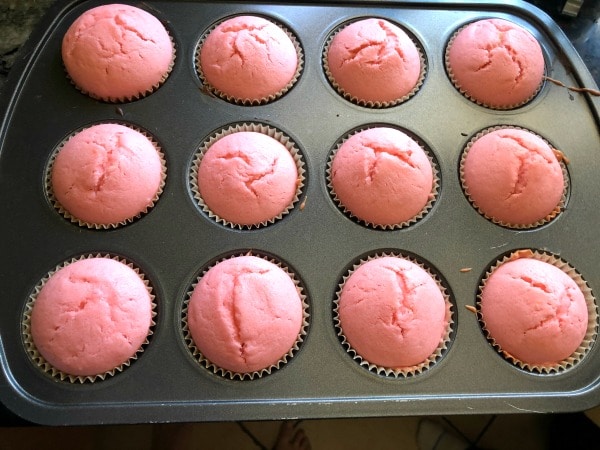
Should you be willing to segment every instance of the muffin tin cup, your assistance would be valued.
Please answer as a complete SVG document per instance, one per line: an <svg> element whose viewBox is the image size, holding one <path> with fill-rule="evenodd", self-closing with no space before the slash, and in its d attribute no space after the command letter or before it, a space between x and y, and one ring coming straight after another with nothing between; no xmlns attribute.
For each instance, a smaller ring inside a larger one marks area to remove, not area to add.
<svg viewBox="0 0 600 450"><path fill-rule="evenodd" d="M182 314L182 330L185 343L194 358L201 365L213 373L232 380L254 380L270 374L274 371L278 370L289 362L299 350L307 334L309 323L309 306L306 294L299 280L293 271L277 259L248 251L243 253L237 253L219 260L202 270L202 272L195 283L193 283L184 300ZM302 325L296 341L286 354L276 363L257 371L241 373L232 371L218 366L205 357L195 343L191 334L188 324L188 309L192 294L195 288L205 274L214 266L223 261L240 256L256 256L274 264L283 270L291 279L294 283L299 294L302 305Z"/></svg>
<svg viewBox="0 0 600 450"><path fill-rule="evenodd" d="M600 404L600 348L594 340L583 357L570 368L544 376L507 362L487 340L473 311L479 285L491 262L516 249L535 248L559 256L579 271L594 294L600 285L600 272L595 249L600 212L597 205L598 180L594 168L600 146L600 104L597 98L546 82L532 102L509 111L482 108L455 90L445 69L444 54L448 40L458 28L479 18L502 17L528 26L542 46L548 75L568 86L596 88L596 83L556 24L529 3L407 2L294 2L289 0L261 3L198 0L144 3L167 25L177 46L177 58L166 82L150 94L136 101L115 104L97 101L76 90L65 75L60 56L61 38L76 17L99 2L61 0L51 7L15 65L0 99L0 235L4 257L1 264L3 311L0 315L0 401L9 409L29 421L48 425L181 422L450 414L460 411L471 414L580 411ZM121 372L92 382L63 382L40 369L30 358L22 337L24 307L38 282L58 263L76 255L117 255L132 263L147 277L159 302L152 336L141 357ZM231 376L199 362L185 342L182 320L183 304L201 269L241 250L281 260L300 281L310 308L309 327L293 357L269 375ZM451 296L453 321L448 346L422 373L390 375L360 365L342 344L334 321L333 300L350 263L377 253L412 255L436 273ZM64 137L91 124L115 121L139 125L159 142L168 167L164 190L150 212L124 226L103 230L70 224L49 202L45 181L50 157ZM434 159L440 182L434 204L421 219L407 226L382 231L350 219L333 201L327 179L329 157L342 136L374 124L385 124L417 135ZM201 144L225 129L246 124L277 130L293 140L303 165L304 181L292 208L273 222L249 229L224 223L208 216L194 197L190 175ZM463 193L459 170L461 154L471 137L480 131L505 123L537 132L568 156L569 191L566 206L553 220L535 228L517 229L495 225L476 211ZM197 75L195 57L200 36L221 19L243 14L267 17L284 24L303 46L303 69L293 87L279 98L260 105L231 103L207 90ZM410 100L385 108L364 107L342 97L331 85L323 68L323 52L331 32L344 24L367 17L381 17L404 26L420 44L427 66L426 80Z"/></svg>
<svg viewBox="0 0 600 450"><path fill-rule="evenodd" d="M157 315L155 298L153 290L145 276L140 270L131 263L124 259L116 256L97 254L90 254L71 259L59 265L51 271L35 286L34 290L24 308L22 323L22 328L23 342L31 362L37 366L40 370L55 379L71 383L94 383L105 380L108 377L112 377L124 370L137 360L144 350L150 343L149 339L153 335L153 331L156 325L154 319ZM31 333L31 314L37 297L44 286L47 282L56 272L72 263L91 258L108 258L124 264L135 271L136 273L144 283L151 299L152 319L148 333L146 338L139 349L129 359L113 369L103 373L85 376L69 374L56 368L47 361L39 352L33 340Z"/></svg>
<svg viewBox="0 0 600 450"><path fill-rule="evenodd" d="M453 304L449 292L437 275L431 271L424 263L412 257L399 253L387 252L374 254L362 259L357 263L344 275L341 283L339 284L333 304L334 321L338 336L342 344L346 349L349 354L357 363L370 371L379 375L397 379L406 378L418 375L431 369L435 364L441 360L443 356L448 350L451 343L451 336L453 332L454 321L453 316ZM447 324L444 334L439 344L432 354L422 362L413 366L400 368L393 368L380 366L370 362L359 354L351 345L347 340L340 323L339 312L339 303L341 294L344 286L347 280L360 266L369 261L379 258L389 256L403 258L415 264L429 274L435 282L443 295L445 306L445 317Z"/></svg>
<svg viewBox="0 0 600 450"><path fill-rule="evenodd" d="M461 155L459 170L459 174L462 188L465 195L475 210L476 210L484 217L493 223L503 227L520 230L533 229L544 225L552 221L565 210L570 188L570 180L567 167L568 159L562 152L556 149L543 137L527 129L510 125L505 126L495 126L481 131L474 136L467 144ZM542 219L529 224L515 224L503 221L490 216L480 209L468 193L464 178L464 167L467 155L472 145L479 139L489 133L495 131L504 129L513 129L526 131L533 134L543 140L552 149L556 156L563 175L564 185L563 191L560 200L556 206L547 216Z"/></svg>
<svg viewBox="0 0 600 450"><path fill-rule="evenodd" d="M57 199L53 191L51 179L52 169L55 159L66 143L80 132L94 125L100 125L101 123L94 124L80 129L72 133L60 143L50 157L45 177L45 188L48 199L57 212L69 221L82 227L99 230L109 230L128 225L146 214L153 208L163 192L166 181L167 173L166 159L161 147L153 136L140 128L122 121L120 122L101 122L104 123L112 123L125 126L134 130L140 133L150 141L156 150L161 163L161 180L157 191L150 204L137 214L122 221L107 224L87 222L71 214Z"/></svg>
<svg viewBox="0 0 600 450"><path fill-rule="evenodd" d="M522 249L506 255L491 266L482 279L476 303L477 316L483 331L491 345L508 361L525 371L541 374L552 374L561 373L572 368L580 362L589 351L591 347L596 340L598 323L598 309L595 298L589 286L576 269L557 256L536 250ZM552 265L558 268L570 277L577 285L583 294L587 306L588 316L588 321L586 333L579 347L567 358L556 364L548 365L531 364L520 360L513 355L503 350L490 335L486 327L481 311L481 295L487 281L496 268L507 262L514 260L520 258L532 258Z"/></svg>

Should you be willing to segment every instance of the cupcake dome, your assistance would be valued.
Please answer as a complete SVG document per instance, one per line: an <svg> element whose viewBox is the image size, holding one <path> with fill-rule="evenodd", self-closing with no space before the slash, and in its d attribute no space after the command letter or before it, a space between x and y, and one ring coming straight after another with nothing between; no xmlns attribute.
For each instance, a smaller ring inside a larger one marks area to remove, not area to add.
<svg viewBox="0 0 600 450"><path fill-rule="evenodd" d="M494 268L482 287L480 301L481 321L490 338L506 354L523 363L534 366L554 366L571 356L581 345L588 329L588 311L585 296L574 280L559 268L547 262L528 257L524 257L505 262Z"/></svg>
<svg viewBox="0 0 600 450"><path fill-rule="evenodd" d="M509 109L522 105L531 99L541 87L544 73L544 57L539 43L526 29L504 19L485 19L470 24L458 31L447 47L446 63L450 78L458 89L474 101L490 108Z"/></svg>
<svg viewBox="0 0 600 450"><path fill-rule="evenodd" d="M111 4L97 7L86 11L70 26L62 41L62 59L70 78L81 91L97 99L114 102L123 102L139 98L155 90L167 77L173 64L174 56L174 46L167 31L157 18L143 10L132 6L119 4Z"/></svg>
<svg viewBox="0 0 600 450"><path fill-rule="evenodd" d="M368 363L385 368L412 371L432 357L442 346L449 327L449 309L438 284L425 269L405 258L392 256L382 256L365 262L353 271L342 286L338 302L338 314L341 333L356 354Z"/></svg>
<svg viewBox="0 0 600 450"><path fill-rule="evenodd" d="M148 210L158 198L164 183L165 172L162 157L153 143L142 133L123 125L106 123L92 126L79 132L67 140L59 150L50 168L50 182L51 192L66 216L90 227L105 228L127 223Z"/></svg>
<svg viewBox="0 0 600 450"><path fill-rule="evenodd" d="M544 140L527 130L512 128L500 128L489 132L485 132L474 140L463 156L461 172L463 186L467 195L477 209L485 216L502 225L518 228L535 226L553 218L560 211L566 185L561 165L552 149Z"/></svg>
<svg viewBox="0 0 600 450"><path fill-rule="evenodd" d="M432 165L424 150L411 137L396 129L381 126L360 131L344 141L335 154L330 168L330 181L333 192L342 207L352 215L369 224L384 227L393 227L405 224L419 216L433 198L434 176Z"/></svg>
<svg viewBox="0 0 600 450"><path fill-rule="evenodd" d="M193 290L189 301L187 322L193 342L204 358L219 368L237 374L248 374L270 369L284 360L299 340L303 325L303 303L293 279L279 266L260 257L246 255L227 259L210 268L201 278Z"/></svg>
<svg viewBox="0 0 600 450"><path fill-rule="evenodd" d="M386 106L395 104L407 98L416 88L421 77L421 56L415 44L405 32L397 26L384 19L369 18L354 22L344 27L334 35L326 51L324 63L326 71L331 82L341 93L359 104L366 104L370 106Z"/></svg>
<svg viewBox="0 0 600 450"><path fill-rule="evenodd" d="M203 155L198 167L197 180L199 194L207 209L218 218L236 225L257 226L271 222L286 212L296 198L299 182L298 168L295 159L285 145L273 137L256 131L238 131L223 136L210 145Z"/></svg>
<svg viewBox="0 0 600 450"><path fill-rule="evenodd" d="M244 103L260 103L272 100L287 91L296 79L300 65L297 49L290 36L281 27L262 17L243 15L228 19L217 25L200 45L198 59L198 67L200 75L211 89L228 100Z"/></svg>
<svg viewBox="0 0 600 450"><path fill-rule="evenodd" d="M31 312L31 337L34 345L41 355L54 369L71 376L102 376L116 369L120 369L132 359L146 340L152 324L152 298L145 283L134 269L116 260L103 257L93 257L72 262L51 275L41 288L34 301Z"/></svg>

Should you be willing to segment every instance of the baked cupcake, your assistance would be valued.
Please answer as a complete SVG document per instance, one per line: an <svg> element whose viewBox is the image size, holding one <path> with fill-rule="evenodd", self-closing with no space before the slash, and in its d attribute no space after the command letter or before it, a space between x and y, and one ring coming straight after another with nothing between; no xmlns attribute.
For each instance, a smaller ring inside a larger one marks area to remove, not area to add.
<svg viewBox="0 0 600 450"><path fill-rule="evenodd" d="M340 335L350 351L361 364L376 372L396 377L413 375L427 369L440 358L449 341L452 321L451 304L445 290L428 270L408 258L392 255L380 255L357 265L344 280L337 295L335 310L335 316Z"/></svg>
<svg viewBox="0 0 600 450"><path fill-rule="evenodd" d="M297 41L291 33L266 18L248 15L240 15L225 20L216 25L199 43L197 55L197 68L199 76L206 86L217 95L231 102L243 104L261 104L274 100L288 91L298 78L302 65L302 51Z"/></svg>
<svg viewBox="0 0 600 450"><path fill-rule="evenodd" d="M501 354L521 368L539 372L549 372L562 370L574 364L582 358L593 340L597 323L597 314L593 296L582 277L570 266L558 258L548 254L527 250L514 253L493 266L483 281L478 298L478 307L482 326L488 338Z"/></svg>
<svg viewBox="0 0 600 450"><path fill-rule="evenodd" d="M303 183L304 166L299 152L292 141L275 129L257 124L245 124L229 128L210 138L202 147L193 165L191 174L192 190L200 206L214 219L231 227L250 228L268 225L281 218L289 211L298 200Z"/></svg>
<svg viewBox="0 0 600 450"><path fill-rule="evenodd" d="M25 342L31 357L44 371L63 380L68 378L72 382L96 381L123 369L143 350L153 324L153 296L147 282L139 272L124 262L107 257L97 256L72 261L59 267L37 286L25 311L24 330Z"/></svg>
<svg viewBox="0 0 600 450"><path fill-rule="evenodd" d="M118 4L110 4L93 8L85 12L69 27L62 41L62 58L69 77L78 89L96 99L111 102L124 102L134 100L153 92L166 80L174 63L175 51L170 35L158 19L149 13L133 6Z"/></svg>
<svg viewBox="0 0 600 450"><path fill-rule="evenodd" d="M307 306L297 282L293 276L279 265L261 257L248 255L235 256L217 263L202 274L190 295L189 302L184 312L184 327L190 347L200 361L217 373L239 379L259 377L286 363L298 349L307 325Z"/></svg>
<svg viewBox="0 0 600 450"><path fill-rule="evenodd" d="M111 123L93 125L78 132L66 140L60 147L50 162L47 181L49 196L58 210L66 217L80 225L92 228L112 228L127 224L147 211L154 205L163 189L166 172L164 160L158 146L145 135L127 126Z"/></svg>
<svg viewBox="0 0 600 450"><path fill-rule="evenodd" d="M501 127L484 131L476 136L467 147L462 157L460 170L463 188L468 198L479 212L492 221L506 227L517 228L529 228L538 226L551 220L563 209L566 197L567 177L561 154L555 151L540 137L527 130L509 127Z"/></svg>
<svg viewBox="0 0 600 450"><path fill-rule="evenodd" d="M404 101L414 94L424 79L424 60L418 48L408 35L398 26L386 20L378 18L367 18L350 23L336 31L326 46L323 59L325 71L331 83L341 95L362 106L377 107L392 106Z"/></svg>
<svg viewBox="0 0 600 450"><path fill-rule="evenodd" d="M423 216L430 208L437 192L437 177L430 158L420 145L410 137L401 131L390 127L376 127L363 130L346 139L333 154L328 172L329 184L335 200L343 210L351 216L371 226L379 228L396 228L410 224Z"/></svg>
<svg viewBox="0 0 600 450"><path fill-rule="evenodd" d="M472 23L460 29L451 39L446 50L446 65L449 76L457 89L474 102L493 109L510 109L523 105L533 98L542 86L545 67L544 58L540 44L530 32L512 22L502 19L484 19Z"/></svg>

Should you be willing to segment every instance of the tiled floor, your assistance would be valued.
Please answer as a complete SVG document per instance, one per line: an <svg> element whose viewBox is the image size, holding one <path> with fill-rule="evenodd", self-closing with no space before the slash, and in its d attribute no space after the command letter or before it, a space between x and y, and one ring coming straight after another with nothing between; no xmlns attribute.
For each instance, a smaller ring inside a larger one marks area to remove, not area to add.
<svg viewBox="0 0 600 450"><path fill-rule="evenodd" d="M281 422L229 422L223 423L139 425L58 428L42 427L26 427L0 428L0 450L51 449L103 450L108 449L149 450L154 449L201 450L263 450L272 448ZM535 450L569 448L594 448L593 442L597 443L600 436L600 431L581 414L561 416L524 414L493 416L489 415L431 417L451 432L464 437L485 449L520 449ZM423 418L411 417L401 418L305 420L300 423L310 438L313 450L357 450L361 449L388 450L417 450L416 434L418 423ZM580 444L572 440L568 446L564 446L554 437L564 428L581 437ZM586 425L587 434L577 431Z"/></svg>

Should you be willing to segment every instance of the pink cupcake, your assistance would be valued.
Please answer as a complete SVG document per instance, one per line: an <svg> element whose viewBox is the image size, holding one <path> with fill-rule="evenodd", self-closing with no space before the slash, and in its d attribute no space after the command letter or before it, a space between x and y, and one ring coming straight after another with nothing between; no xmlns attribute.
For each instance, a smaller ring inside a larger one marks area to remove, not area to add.
<svg viewBox="0 0 600 450"><path fill-rule="evenodd" d="M192 167L191 179L192 189L199 204L209 216L228 226L242 228L251 228L269 225L287 214L298 200L303 183L304 165L300 154L294 143L279 131L259 124L243 124L226 129L207 140L202 147Z"/></svg>
<svg viewBox="0 0 600 450"><path fill-rule="evenodd" d="M512 127L499 127L484 131L476 136L467 147L462 157L460 170L463 187L467 196L474 206L486 217L498 224L513 228L529 228L541 225L553 219L564 207L568 182L565 168L562 163L562 154L555 151L540 137L526 130Z"/></svg>
<svg viewBox="0 0 600 450"><path fill-rule="evenodd" d="M214 265L201 275L191 294L184 316L185 330L189 345L200 361L217 373L239 379L259 377L286 363L298 349L307 325L307 309L302 292L291 273L274 262L247 254L226 259Z"/></svg>
<svg viewBox="0 0 600 450"><path fill-rule="evenodd" d="M96 99L112 102L123 102L138 99L156 90L168 77L174 62L175 50L168 32L158 19L144 10L129 5L111 4L90 9L81 15L69 28L62 41L62 58L69 76L78 89Z"/></svg>
<svg viewBox="0 0 600 450"><path fill-rule="evenodd" d="M387 127L375 127L358 132L342 142L333 155L328 174L330 187L335 200L351 216L373 227L388 229L409 225L419 219L430 209L437 192L437 178L432 161L420 145L402 131Z"/></svg>
<svg viewBox="0 0 600 450"><path fill-rule="evenodd" d="M119 260L98 256L92 256L70 262L59 267L40 283L26 308L24 325L25 341L32 359L44 370L54 376L74 382L95 381L122 370L141 352L153 325L153 297L146 281L137 269Z"/></svg>
<svg viewBox="0 0 600 450"><path fill-rule="evenodd" d="M51 161L47 175L49 196L58 210L71 221L90 228L112 228L127 224L148 211L158 199L164 186L166 175L165 162L157 144L144 134L127 126L111 123L96 125L83 129L69 138L61 145Z"/></svg>
<svg viewBox="0 0 600 450"><path fill-rule="evenodd" d="M274 100L288 91L298 78L302 67L301 49L294 36L288 31L271 21L258 16L242 15L230 18L216 25L199 44L197 58L197 68L199 75L211 91L229 101L244 104L261 104Z"/></svg>
<svg viewBox="0 0 600 450"><path fill-rule="evenodd" d="M396 377L413 375L431 367L446 349L450 338L452 320L451 315L451 304L445 290L429 271L409 258L393 255L381 255L358 264L344 280L337 295L335 313L340 335L350 351L361 364L376 372Z"/></svg>
<svg viewBox="0 0 600 450"><path fill-rule="evenodd" d="M492 344L508 359L520 367L529 370L546 373L565 369L579 361L587 351L594 337L597 320L597 309L591 291L580 275L570 266L558 258L544 253L523 250L514 253L498 262L489 272L483 281L478 300L481 324Z"/></svg>
<svg viewBox="0 0 600 450"><path fill-rule="evenodd" d="M414 94L424 79L424 63L420 51L408 35L399 27L384 19L368 18L353 22L343 27L334 34L325 49L323 60L325 71L331 83L344 97L363 106L376 107L392 106L404 101Z"/></svg>
<svg viewBox="0 0 600 450"><path fill-rule="evenodd" d="M545 67L542 50L537 40L525 29L509 21L502 19L484 19L472 23L459 30L450 41L446 50L446 65L450 78L454 84L466 97L479 104L496 109L511 109L522 105L532 99L541 88Z"/></svg>

